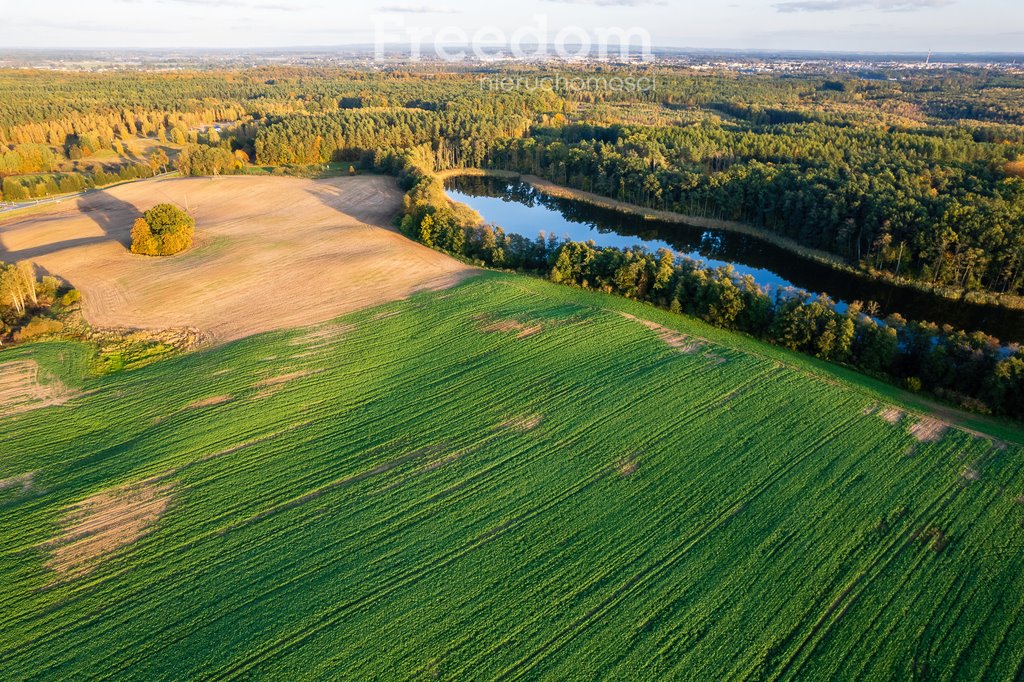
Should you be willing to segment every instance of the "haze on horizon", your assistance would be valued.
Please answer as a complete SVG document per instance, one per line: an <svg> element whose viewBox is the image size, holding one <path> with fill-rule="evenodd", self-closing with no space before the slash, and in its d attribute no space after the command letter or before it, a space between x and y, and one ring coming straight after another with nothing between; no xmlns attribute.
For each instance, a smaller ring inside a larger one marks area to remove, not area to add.
<svg viewBox="0 0 1024 682"><path fill-rule="evenodd" d="M1020 52L1024 43L1024 4L1016 0L742 0L720 4L687 0L524 0L505 7L466 0L439 2L383 0L128 0L54 0L50 3L22 5L0 28L0 44L9 48L240 48L327 46L373 44L381 28L404 35L413 29L432 42L447 27L458 27L471 35L484 27L496 27L507 35L544 17L552 34L570 25L589 31L610 27L646 29L654 45L664 47L885 52Z"/></svg>

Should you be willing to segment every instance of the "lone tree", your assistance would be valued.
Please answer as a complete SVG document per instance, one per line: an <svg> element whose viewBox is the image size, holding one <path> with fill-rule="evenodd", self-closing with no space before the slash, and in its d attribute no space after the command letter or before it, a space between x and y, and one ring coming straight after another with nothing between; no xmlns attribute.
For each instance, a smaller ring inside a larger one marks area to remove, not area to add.
<svg viewBox="0 0 1024 682"><path fill-rule="evenodd" d="M165 151L160 148L158 148L149 155L149 164L154 173L158 172L163 172L169 164L169 159Z"/></svg>
<svg viewBox="0 0 1024 682"><path fill-rule="evenodd" d="M136 220L131 232L132 240L131 249L132 253L154 256L164 256L176 254L188 248L192 245L196 221L178 207L171 204L159 204L144 213L143 217Z"/></svg>

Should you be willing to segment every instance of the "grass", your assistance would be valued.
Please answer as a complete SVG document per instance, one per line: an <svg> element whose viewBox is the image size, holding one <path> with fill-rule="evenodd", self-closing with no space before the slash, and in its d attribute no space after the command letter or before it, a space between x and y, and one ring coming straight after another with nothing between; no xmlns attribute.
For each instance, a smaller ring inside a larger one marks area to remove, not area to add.
<svg viewBox="0 0 1024 682"><path fill-rule="evenodd" d="M892 388L646 306L513 275L487 272L448 292L423 294L310 329L271 333L109 376L85 378L89 355L80 345L44 344L3 352L0 360L31 358L83 394L70 404L0 419L5 438L0 479L32 473L31 484L0 489L0 669L5 679L93 677L180 678L580 678L909 677L913 675L1011 679L1024 655L1024 578L1018 564L1024 544L1022 447L954 429L937 442L920 443L908 432L915 415L890 425L876 411L904 398ZM101 494L155 482L150 494L167 496L160 518L134 543L98 555L83 574L67 577L48 567L70 506ZM703 344L687 354L662 342L657 332L620 312L668 326ZM1001 440L1021 441L1014 425L978 423Z"/></svg>

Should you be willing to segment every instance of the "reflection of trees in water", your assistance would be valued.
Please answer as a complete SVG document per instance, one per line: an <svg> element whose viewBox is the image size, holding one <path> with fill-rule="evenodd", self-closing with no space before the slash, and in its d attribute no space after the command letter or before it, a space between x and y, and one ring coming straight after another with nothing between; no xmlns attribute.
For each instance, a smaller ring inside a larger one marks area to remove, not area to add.
<svg viewBox="0 0 1024 682"><path fill-rule="evenodd" d="M569 221L586 225L603 234L613 234L635 238L644 242L663 242L680 252L718 260L741 262L745 265L778 272L780 257L789 260L791 255L770 245L760 243L745 236L722 231L699 228L681 223L647 219L612 209L593 205L581 201L545 195L524 181L511 182L499 178L466 176L451 179L448 186L470 196L491 197L520 203L531 208L541 207L558 213Z"/></svg>
<svg viewBox="0 0 1024 682"><path fill-rule="evenodd" d="M702 255L714 257L718 260L720 255L724 254L726 250L725 239L723 235L707 229L701 236L701 242L700 251Z"/></svg>
<svg viewBox="0 0 1024 682"><path fill-rule="evenodd" d="M567 220L589 226L602 234L616 234L648 242L659 241L669 244L675 251L771 272L799 288L814 292L825 292L835 301L873 301L878 303L882 316L897 312L909 318L934 321L969 330L982 330L1004 340L1024 340L1024 314L998 307L951 301L921 290L895 286L880 280L871 280L835 269L747 235L658 220L649 220L623 212L578 201L544 195L526 182L512 182L498 178L461 176L449 179L447 186L470 196L499 198L520 203L531 208L541 207L559 213Z"/></svg>

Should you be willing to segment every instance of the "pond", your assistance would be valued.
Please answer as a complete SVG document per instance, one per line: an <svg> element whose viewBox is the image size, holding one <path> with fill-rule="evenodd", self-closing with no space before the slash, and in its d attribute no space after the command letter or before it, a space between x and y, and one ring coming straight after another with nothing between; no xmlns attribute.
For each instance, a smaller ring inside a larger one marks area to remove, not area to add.
<svg viewBox="0 0 1024 682"><path fill-rule="evenodd" d="M957 302L920 290L871 279L835 269L749 235L643 218L580 201L544 195L525 182L483 177L459 176L447 179L445 185L450 198L474 208L488 223L502 227L506 232L534 238L541 232L581 242L592 241L597 245L624 248L639 245L653 251L665 247L682 256L702 261L712 267L731 265L739 275L751 275L758 284L772 295L781 290L803 290L814 295L827 294L842 312L851 301L873 301L879 305L881 317L895 312L908 319L926 320L972 331L981 330L1006 342L1024 342L1024 313L995 306Z"/></svg>

